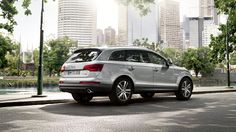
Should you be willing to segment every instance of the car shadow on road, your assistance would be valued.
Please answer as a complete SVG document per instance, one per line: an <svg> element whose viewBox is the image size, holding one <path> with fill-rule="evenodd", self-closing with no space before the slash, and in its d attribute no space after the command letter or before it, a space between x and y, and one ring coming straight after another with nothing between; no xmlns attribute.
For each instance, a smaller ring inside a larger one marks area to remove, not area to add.
<svg viewBox="0 0 236 132"><path fill-rule="evenodd" d="M187 101L177 101L175 97L171 96L166 96L168 97L157 97L150 99L137 98L133 99L129 105L121 106L117 106L112 104L109 100L110 99L96 100L92 100L89 104L85 105L80 104L75 102L51 105L47 105L47 106L41 108L42 110L50 113L67 115L88 116L97 116L120 115L141 114L159 112L182 110L190 109L199 108L205 107L205 103L201 103L204 102L199 98L192 98L191 100ZM213 102L213 100L207 100L207 102Z"/></svg>

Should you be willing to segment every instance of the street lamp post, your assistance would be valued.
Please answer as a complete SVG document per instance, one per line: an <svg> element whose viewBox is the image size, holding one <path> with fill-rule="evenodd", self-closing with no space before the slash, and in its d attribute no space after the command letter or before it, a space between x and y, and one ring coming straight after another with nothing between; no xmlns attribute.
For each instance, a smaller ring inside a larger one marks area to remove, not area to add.
<svg viewBox="0 0 236 132"><path fill-rule="evenodd" d="M229 47L228 36L229 38L228 34L229 36L228 31L228 21L229 17L228 15L226 22L226 56L227 70L227 87L230 88L231 88L230 85L230 67L229 52Z"/></svg>
<svg viewBox="0 0 236 132"><path fill-rule="evenodd" d="M42 0L41 14L40 27L40 39L39 54L39 60L38 73L37 88L37 95L33 96L34 97L46 97L42 95L43 81L43 67L42 63L43 57L43 33L44 35L43 26L43 20L44 4L44 0Z"/></svg>

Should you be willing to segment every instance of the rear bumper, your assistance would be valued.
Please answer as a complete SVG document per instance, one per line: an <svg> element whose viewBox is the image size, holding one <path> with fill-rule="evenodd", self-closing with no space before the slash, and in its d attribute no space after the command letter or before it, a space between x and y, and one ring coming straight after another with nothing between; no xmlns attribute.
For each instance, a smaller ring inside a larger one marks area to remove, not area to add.
<svg viewBox="0 0 236 132"><path fill-rule="evenodd" d="M59 84L59 87L60 91L65 92L73 93L86 94L101 95L110 93L112 89L112 86L111 85L103 84L93 84L89 85L77 84Z"/></svg>

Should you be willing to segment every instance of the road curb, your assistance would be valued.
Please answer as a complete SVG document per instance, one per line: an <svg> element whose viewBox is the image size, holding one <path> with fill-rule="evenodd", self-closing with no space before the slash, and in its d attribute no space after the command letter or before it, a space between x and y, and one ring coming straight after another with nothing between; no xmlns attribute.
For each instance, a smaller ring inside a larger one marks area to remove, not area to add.
<svg viewBox="0 0 236 132"><path fill-rule="evenodd" d="M19 106L35 105L51 104L62 103L66 103L74 101L70 99L65 99L63 100L48 100L32 101L26 101L10 102L6 102L0 103L0 108L3 107Z"/></svg>
<svg viewBox="0 0 236 132"><path fill-rule="evenodd" d="M236 89L231 89L233 90L224 90L210 91L198 91L192 93L194 94L203 94L216 93L221 93L232 92L236 92Z"/></svg>

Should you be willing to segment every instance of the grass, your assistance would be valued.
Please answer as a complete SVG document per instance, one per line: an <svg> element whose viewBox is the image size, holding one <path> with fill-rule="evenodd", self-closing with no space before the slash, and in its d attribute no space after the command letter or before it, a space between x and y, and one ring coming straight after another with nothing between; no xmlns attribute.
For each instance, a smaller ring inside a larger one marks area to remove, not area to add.
<svg viewBox="0 0 236 132"><path fill-rule="evenodd" d="M37 85L37 77L6 77L1 80L0 81L0 88L11 87L19 88L22 87L26 88L27 87L36 87ZM43 80L43 85L46 87L54 86L58 86L59 78L60 77L44 77Z"/></svg>

